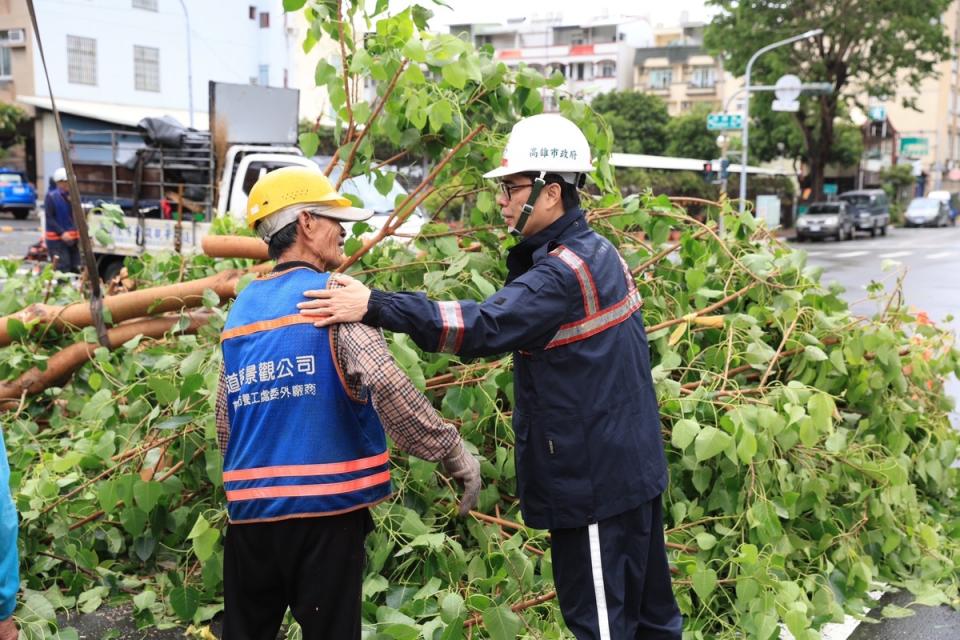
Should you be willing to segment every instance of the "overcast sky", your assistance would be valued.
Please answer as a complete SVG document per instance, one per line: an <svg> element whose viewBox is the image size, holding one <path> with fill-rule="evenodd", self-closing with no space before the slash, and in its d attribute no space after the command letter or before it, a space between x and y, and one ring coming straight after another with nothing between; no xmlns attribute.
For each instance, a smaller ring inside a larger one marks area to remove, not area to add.
<svg viewBox="0 0 960 640"><path fill-rule="evenodd" d="M569 19L579 19L607 15L629 15L647 17L653 25L676 26L685 12L689 21L708 21L711 14L704 6L704 0L605 0L594 4L588 0L444 0L452 7L452 11L436 5L431 6L436 17L432 22L444 24L486 21L499 22L511 17L531 16L535 13L559 12ZM430 5L422 0L420 4Z"/></svg>

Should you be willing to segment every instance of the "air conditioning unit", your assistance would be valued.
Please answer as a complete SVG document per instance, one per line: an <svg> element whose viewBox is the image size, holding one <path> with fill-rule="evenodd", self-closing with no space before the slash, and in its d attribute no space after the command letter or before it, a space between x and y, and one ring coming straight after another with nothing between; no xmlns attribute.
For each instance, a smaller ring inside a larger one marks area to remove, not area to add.
<svg viewBox="0 0 960 640"><path fill-rule="evenodd" d="M25 46L26 40L24 29L12 29L7 31L7 35L4 43L8 46Z"/></svg>

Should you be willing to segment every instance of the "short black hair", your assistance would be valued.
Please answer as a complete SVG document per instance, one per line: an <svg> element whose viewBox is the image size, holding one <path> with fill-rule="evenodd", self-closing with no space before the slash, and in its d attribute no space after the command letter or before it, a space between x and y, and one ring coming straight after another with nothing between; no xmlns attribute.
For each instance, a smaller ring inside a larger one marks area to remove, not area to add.
<svg viewBox="0 0 960 640"><path fill-rule="evenodd" d="M581 202L577 185L569 183L556 173L547 173L544 177L545 184L559 184L561 188L561 199L564 210L567 211L580 207ZM534 180L540 176L540 172L526 172L521 175ZM578 174L579 177L584 174Z"/></svg>
<svg viewBox="0 0 960 640"><path fill-rule="evenodd" d="M283 227L272 235L268 244L268 254L271 259L276 261L284 253L295 243L298 232L298 219Z"/></svg>

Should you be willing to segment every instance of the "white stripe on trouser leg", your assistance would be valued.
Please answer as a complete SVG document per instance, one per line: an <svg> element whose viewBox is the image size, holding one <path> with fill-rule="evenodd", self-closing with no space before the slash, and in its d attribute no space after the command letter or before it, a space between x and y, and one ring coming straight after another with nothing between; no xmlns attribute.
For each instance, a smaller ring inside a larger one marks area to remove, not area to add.
<svg viewBox="0 0 960 640"><path fill-rule="evenodd" d="M597 610L599 631L601 640L610 640L611 636L610 631L607 608L604 585L599 536L599 525L596 523L588 525L591 564Z"/></svg>

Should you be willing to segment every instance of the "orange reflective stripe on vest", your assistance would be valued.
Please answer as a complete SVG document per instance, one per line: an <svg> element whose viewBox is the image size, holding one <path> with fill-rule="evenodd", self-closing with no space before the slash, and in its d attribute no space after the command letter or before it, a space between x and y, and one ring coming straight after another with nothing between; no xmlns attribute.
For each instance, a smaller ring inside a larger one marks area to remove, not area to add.
<svg viewBox="0 0 960 640"><path fill-rule="evenodd" d="M226 491L227 500L232 502L270 498L278 498L333 495L352 492L390 482L390 471L384 471L379 473L349 481L333 483L260 487Z"/></svg>
<svg viewBox="0 0 960 640"><path fill-rule="evenodd" d="M58 233L50 231L45 232L45 240L60 241L61 237Z"/></svg>
<svg viewBox="0 0 960 640"><path fill-rule="evenodd" d="M389 460L388 451L376 456L343 462L301 465L287 465L228 471L224 471L223 476L224 482L284 477L332 475L355 472L386 464Z"/></svg>

